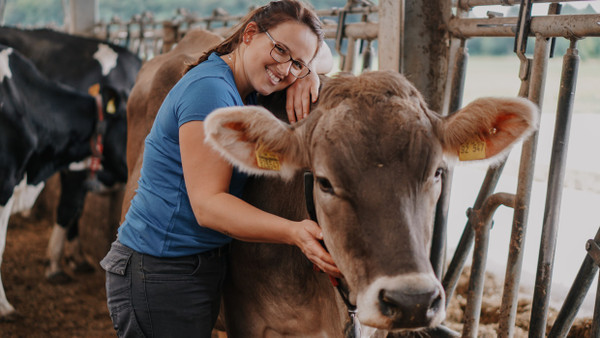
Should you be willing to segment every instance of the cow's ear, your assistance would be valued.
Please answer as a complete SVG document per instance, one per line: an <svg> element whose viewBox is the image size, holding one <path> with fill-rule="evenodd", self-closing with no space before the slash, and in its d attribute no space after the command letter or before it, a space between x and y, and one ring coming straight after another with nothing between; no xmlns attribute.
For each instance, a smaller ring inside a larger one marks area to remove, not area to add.
<svg viewBox="0 0 600 338"><path fill-rule="evenodd" d="M304 149L300 130L278 120L267 110L258 106L247 106L245 107L235 107L221 108L211 112L204 122L205 140L234 165L244 172L252 174L278 176L289 180L296 171L306 166L305 161Z"/></svg>
<svg viewBox="0 0 600 338"><path fill-rule="evenodd" d="M496 159L508 151L513 144L530 135L538 126L539 113L536 105L524 98L482 98L474 101L454 114L446 118L443 124L442 139L445 152L451 156L456 156L461 161Z"/></svg>

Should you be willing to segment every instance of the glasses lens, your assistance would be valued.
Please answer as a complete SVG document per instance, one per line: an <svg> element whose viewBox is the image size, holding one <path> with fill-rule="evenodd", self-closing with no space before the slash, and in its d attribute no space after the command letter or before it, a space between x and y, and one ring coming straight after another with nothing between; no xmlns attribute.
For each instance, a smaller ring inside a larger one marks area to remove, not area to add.
<svg viewBox="0 0 600 338"><path fill-rule="evenodd" d="M271 57L278 63L284 63L292 61L292 65L289 72L297 78L302 78L308 75L310 72L309 68L302 63L291 58L289 51L285 48L277 44L275 44L272 49L270 53Z"/></svg>
<svg viewBox="0 0 600 338"><path fill-rule="evenodd" d="M304 67L296 72L297 71L293 68L291 69L291 73L297 78L303 78L307 76L310 72L310 70L308 67L304 66Z"/></svg>
<svg viewBox="0 0 600 338"><path fill-rule="evenodd" d="M276 44L275 44L271 51L271 55L273 59L277 62L281 63L285 63L291 59L289 52L284 48Z"/></svg>

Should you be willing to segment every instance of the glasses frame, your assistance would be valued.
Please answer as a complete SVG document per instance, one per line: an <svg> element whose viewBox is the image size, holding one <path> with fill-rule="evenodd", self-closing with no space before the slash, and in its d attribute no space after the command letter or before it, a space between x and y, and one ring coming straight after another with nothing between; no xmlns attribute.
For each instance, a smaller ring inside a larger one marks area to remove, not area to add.
<svg viewBox="0 0 600 338"><path fill-rule="evenodd" d="M273 44L273 46L270 52L270 56L274 59L273 60L280 64L282 64L286 63L290 61L295 62L300 64L308 70L309 71L305 74L301 76L294 74L293 69L293 64L290 69L290 73L295 77L298 79L301 79L307 76L311 73L311 69L303 62L302 61L293 59L287 48L276 41L268 32L269 31L264 30L264 32L269 39L270 39ZM288 52L289 58L288 60L284 61L279 61L273 56L273 52L277 46L281 46L281 48L286 50Z"/></svg>

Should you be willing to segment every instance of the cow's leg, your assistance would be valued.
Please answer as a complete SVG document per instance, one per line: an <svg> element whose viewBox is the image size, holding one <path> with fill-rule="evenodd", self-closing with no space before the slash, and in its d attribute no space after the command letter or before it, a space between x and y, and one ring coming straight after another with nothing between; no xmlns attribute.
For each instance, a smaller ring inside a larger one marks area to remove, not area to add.
<svg viewBox="0 0 600 338"><path fill-rule="evenodd" d="M61 187L61 191L57 214L57 222L54 227L49 242L47 250L47 257L49 261L49 265L46 271L46 277L49 282L58 284L70 281L71 279L62 269L60 263L68 236L70 234L69 240L75 240L77 236L78 221L81 216L85 200L86 192L85 181L87 178L87 170L82 170L74 171L66 170L60 173ZM78 257L76 261L80 262L83 260Z"/></svg>
<svg viewBox="0 0 600 338"><path fill-rule="evenodd" d="M78 221L74 226L70 227L67 233L67 241L65 247L65 254L69 265L73 272L82 274L83 273L90 273L94 271L93 267L86 258L82 248L80 239L78 234L79 224Z"/></svg>
<svg viewBox="0 0 600 338"><path fill-rule="evenodd" d="M3 253L5 248L8 222L13 204L14 199L12 196L5 206L1 207L0 205L0 268L1 266ZM15 310L13 306L9 303L7 298L3 287L0 272L0 321L9 320L13 318L15 314Z"/></svg>
<svg viewBox="0 0 600 338"><path fill-rule="evenodd" d="M50 283L57 284L61 284L69 282L71 279L61 268L60 263L66 237L66 229L58 224L55 223L49 241L46 255L49 261L49 264L45 273L46 278Z"/></svg>

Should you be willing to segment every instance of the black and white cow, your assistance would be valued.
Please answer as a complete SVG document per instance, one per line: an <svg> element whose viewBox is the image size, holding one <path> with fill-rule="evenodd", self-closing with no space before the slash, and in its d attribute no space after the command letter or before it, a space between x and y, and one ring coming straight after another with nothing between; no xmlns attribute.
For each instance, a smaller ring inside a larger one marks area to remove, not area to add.
<svg viewBox="0 0 600 338"><path fill-rule="evenodd" d="M7 225L11 213L20 209L29 208L37 196L30 197L23 191L38 194L44 181L57 172L67 167L71 163L83 160L91 154L90 140L97 134L97 120L102 108L97 99L70 87L48 79L38 71L32 63L13 48L0 45L0 262L5 247ZM7 299L0 279L0 319L5 319L15 312ZM114 118L108 115L107 120Z"/></svg>
<svg viewBox="0 0 600 338"><path fill-rule="evenodd" d="M104 116L108 116L104 138L104 147L102 169L97 173L97 177L104 186L110 186L116 183L123 183L127 180L126 154L126 102L142 62L138 57L124 48L94 39L71 35L47 29L26 30L8 27L0 27L0 43L13 48L32 61L42 74L53 80L63 83L83 92L87 92L90 87L99 84L103 97ZM60 172L61 182L61 193L57 213L57 219L49 242L47 254L50 263L45 275L50 281L57 282L68 280L68 276L61 269L60 263L66 239L70 243L76 268L86 268L78 238L78 222L82 212L87 191L90 186L97 187L97 181L89 181L89 158L84 163L74 164Z"/></svg>

